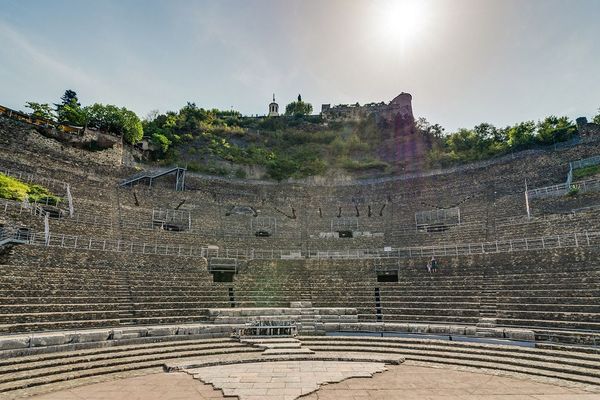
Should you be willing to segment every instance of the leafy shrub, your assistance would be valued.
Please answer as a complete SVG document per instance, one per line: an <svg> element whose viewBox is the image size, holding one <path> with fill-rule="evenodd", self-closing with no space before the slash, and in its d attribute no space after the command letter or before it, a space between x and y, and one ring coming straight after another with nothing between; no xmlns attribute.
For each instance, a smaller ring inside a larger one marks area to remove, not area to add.
<svg viewBox="0 0 600 400"><path fill-rule="evenodd" d="M580 193L580 189L579 187L574 185L570 187L566 195L570 197L573 197Z"/></svg>
<svg viewBox="0 0 600 400"><path fill-rule="evenodd" d="M54 195L47 189L42 186L33 184L27 184L17 179L0 173L0 198L19 201L23 201L26 199L32 202L45 203L52 205L58 205L63 199Z"/></svg>

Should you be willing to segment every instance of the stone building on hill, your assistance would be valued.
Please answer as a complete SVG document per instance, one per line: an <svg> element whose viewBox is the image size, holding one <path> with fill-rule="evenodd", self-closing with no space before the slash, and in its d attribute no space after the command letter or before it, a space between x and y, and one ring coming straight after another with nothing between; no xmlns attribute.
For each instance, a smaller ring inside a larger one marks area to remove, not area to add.
<svg viewBox="0 0 600 400"><path fill-rule="evenodd" d="M273 93L273 99L271 103L269 105L269 110L268 117L275 117L279 116L279 112L278 111L279 107L275 100L275 96Z"/></svg>
<svg viewBox="0 0 600 400"><path fill-rule="evenodd" d="M412 96L408 93L403 92L388 103L383 102L366 104L361 106L357 103L353 105L344 104L332 106L329 104L323 104L321 110L322 115L325 120L363 120L371 115L375 115L377 119L382 119L391 122L395 121L400 118L414 120L412 109Z"/></svg>
<svg viewBox="0 0 600 400"><path fill-rule="evenodd" d="M595 123L588 122L586 117L580 117L576 119L577 128L579 135L583 137L600 137L600 125Z"/></svg>

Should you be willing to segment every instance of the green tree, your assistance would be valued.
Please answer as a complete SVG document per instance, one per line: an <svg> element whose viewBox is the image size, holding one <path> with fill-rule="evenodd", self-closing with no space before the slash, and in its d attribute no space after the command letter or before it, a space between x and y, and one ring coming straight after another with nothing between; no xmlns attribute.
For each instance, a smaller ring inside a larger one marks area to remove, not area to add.
<svg viewBox="0 0 600 400"><path fill-rule="evenodd" d="M600 107L598 110L598 114L593 118L592 122L596 124L599 124L600 126Z"/></svg>
<svg viewBox="0 0 600 400"><path fill-rule="evenodd" d="M548 144L569 140L577 131L576 127L568 117L562 117L550 116L539 122L537 126L537 136L536 138L539 143Z"/></svg>
<svg viewBox="0 0 600 400"><path fill-rule="evenodd" d="M79 103L76 92L70 89L65 91L64 95L61 98L61 103L55 104L55 108L58 122L65 124L81 126L87 124L86 114Z"/></svg>
<svg viewBox="0 0 600 400"><path fill-rule="evenodd" d="M507 133L508 143L511 148L522 148L530 145L534 143L535 139L535 130L536 124L532 121L528 121L526 122L522 122L508 128Z"/></svg>
<svg viewBox="0 0 600 400"><path fill-rule="evenodd" d="M302 100L301 95L298 95L298 100L291 103L286 106L285 115L288 116L294 116L299 117L309 115L312 113L313 109L312 105L310 103L306 103Z"/></svg>
<svg viewBox="0 0 600 400"><path fill-rule="evenodd" d="M425 136L429 137L433 139L441 139L444 135L444 129L441 125L437 124L433 124L429 123L426 118L420 117L415 122L415 126L418 132Z"/></svg>
<svg viewBox="0 0 600 400"><path fill-rule="evenodd" d="M168 150L172 143L165 135L158 133L154 133L151 138L153 144L154 144L159 147L162 154L166 154Z"/></svg>
<svg viewBox="0 0 600 400"><path fill-rule="evenodd" d="M140 141L143 136L143 127L141 121L134 112L129 110L112 105L105 105L96 103L92 105L85 107L83 111L86 116L86 119L89 126L118 135L122 135L124 140L129 143L134 144Z"/></svg>
<svg viewBox="0 0 600 400"><path fill-rule="evenodd" d="M55 116L53 110L48 103L27 102L25 107L32 109L32 113L30 114L32 117L39 118L51 121L55 121Z"/></svg>
<svg viewBox="0 0 600 400"><path fill-rule="evenodd" d="M142 124L138 116L132 111L128 110L124 108L121 108L122 117L123 121L123 139L129 143L134 144L138 142L142 139L143 135L143 129Z"/></svg>

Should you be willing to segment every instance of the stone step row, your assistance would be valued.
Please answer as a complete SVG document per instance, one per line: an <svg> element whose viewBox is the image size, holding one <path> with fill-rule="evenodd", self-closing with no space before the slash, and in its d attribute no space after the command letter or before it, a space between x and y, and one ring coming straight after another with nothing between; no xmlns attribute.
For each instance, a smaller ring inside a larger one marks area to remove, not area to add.
<svg viewBox="0 0 600 400"><path fill-rule="evenodd" d="M454 341L425 338L386 337L368 336L361 337L345 336L299 336L298 339L304 344L312 346L321 345L344 346L349 345L380 346L392 348L419 350L432 350L449 351L468 354L486 354L536 360L541 357L545 359L552 358L554 362L561 359L568 364L579 365L585 367L593 367L600 359L600 353L580 350L588 348L572 346L561 346L559 352L553 347L545 348L527 347L512 345L510 341L506 341L501 344L494 344Z"/></svg>
<svg viewBox="0 0 600 400"><path fill-rule="evenodd" d="M365 345L356 344L348 345L343 343L337 346L330 343L322 345L310 342L305 342L318 354L322 351L328 352L335 351L346 353L353 352L371 352L400 355L408 360L477 367L514 372L521 372L540 376L563 379L571 381L600 386L600 374L596 367L596 363L590 366L573 366L564 358L559 358L558 362L552 358L541 358L534 360L530 357L523 359L519 354L509 355L494 355L482 353L460 353L450 350L443 351L424 348L413 349L409 348L394 349L389 346Z"/></svg>
<svg viewBox="0 0 600 400"><path fill-rule="evenodd" d="M119 358L86 362L85 361L58 367L51 367L37 370L35 376L26 376L21 379L0 383L0 393L7 394L27 388L67 381L76 380L88 377L95 377L111 373L131 371L152 368L161 368L165 362L173 362L188 358L211 357L213 363L218 363L227 359L238 360L243 360L245 354L252 358L257 353L256 349L249 347L241 348L191 349L180 348L169 352L137 356L124 356Z"/></svg>
<svg viewBox="0 0 600 400"><path fill-rule="evenodd" d="M236 342L224 343L217 342L213 343L184 343L174 346L170 343L165 343L161 346L133 349L124 348L117 351L99 353L73 357L68 356L35 362L20 363L16 366L11 366L0 368L0 387L4 384L55 374L75 371L85 365L89 368L101 365L117 365L134 357L138 359L142 357L159 357L163 355L169 355L193 352L205 352L209 354L222 354L253 351L255 349Z"/></svg>

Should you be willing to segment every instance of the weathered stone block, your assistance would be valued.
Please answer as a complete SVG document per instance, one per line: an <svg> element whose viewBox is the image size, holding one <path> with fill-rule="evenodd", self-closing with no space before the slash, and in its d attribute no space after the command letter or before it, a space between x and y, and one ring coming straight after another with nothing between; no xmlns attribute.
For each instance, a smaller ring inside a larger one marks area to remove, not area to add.
<svg viewBox="0 0 600 400"><path fill-rule="evenodd" d="M429 325L429 333L436 334L449 334L450 332L450 326L444 325Z"/></svg>
<svg viewBox="0 0 600 400"><path fill-rule="evenodd" d="M409 324L408 327L408 332L413 333L428 333L429 331L429 325L425 324Z"/></svg>
<svg viewBox="0 0 600 400"><path fill-rule="evenodd" d="M386 331L405 332L409 332L409 324L405 323L386 323L384 324L379 324L384 326L385 330Z"/></svg>
<svg viewBox="0 0 600 400"><path fill-rule="evenodd" d="M21 336L0 337L0 350L7 350L23 348L27 348L30 346L31 336L29 335L24 335Z"/></svg>
<svg viewBox="0 0 600 400"><path fill-rule="evenodd" d="M123 331L119 329L113 329L111 332L110 339L115 340L119 340L123 338Z"/></svg>
<svg viewBox="0 0 600 400"><path fill-rule="evenodd" d="M466 326L465 329L465 335L470 336L475 336L477 328L474 326Z"/></svg>
<svg viewBox="0 0 600 400"><path fill-rule="evenodd" d="M335 332L340 330L340 324L334 323L322 323L324 324L319 324L319 329L321 329L327 332Z"/></svg>
<svg viewBox="0 0 600 400"><path fill-rule="evenodd" d="M75 332L72 336L72 343L80 343L97 342L104 341L108 340L111 334L111 330L107 329L107 330L82 331Z"/></svg>
<svg viewBox="0 0 600 400"><path fill-rule="evenodd" d="M534 341L535 339L535 334L533 331L524 329L506 329L505 331L506 337L507 337L513 340Z"/></svg>
<svg viewBox="0 0 600 400"><path fill-rule="evenodd" d="M466 327L462 326L450 326L450 331L449 333L453 335L465 335L466 333Z"/></svg>
<svg viewBox="0 0 600 400"><path fill-rule="evenodd" d="M351 324L345 323L339 325L341 331L359 331L360 329L360 325L356 324Z"/></svg>
<svg viewBox="0 0 600 400"><path fill-rule="evenodd" d="M167 327L152 327L148 328L147 335L148 336L170 336L175 335L177 331L177 327L169 326Z"/></svg>
<svg viewBox="0 0 600 400"><path fill-rule="evenodd" d="M203 333L204 326L202 325L191 325L187 326L178 327L175 335L197 335L201 333Z"/></svg>
<svg viewBox="0 0 600 400"><path fill-rule="evenodd" d="M66 344L70 342L71 338L69 334L64 334L50 333L46 334L40 333L42 334L36 334L31 337L31 347L35 347L54 346L59 345Z"/></svg>

